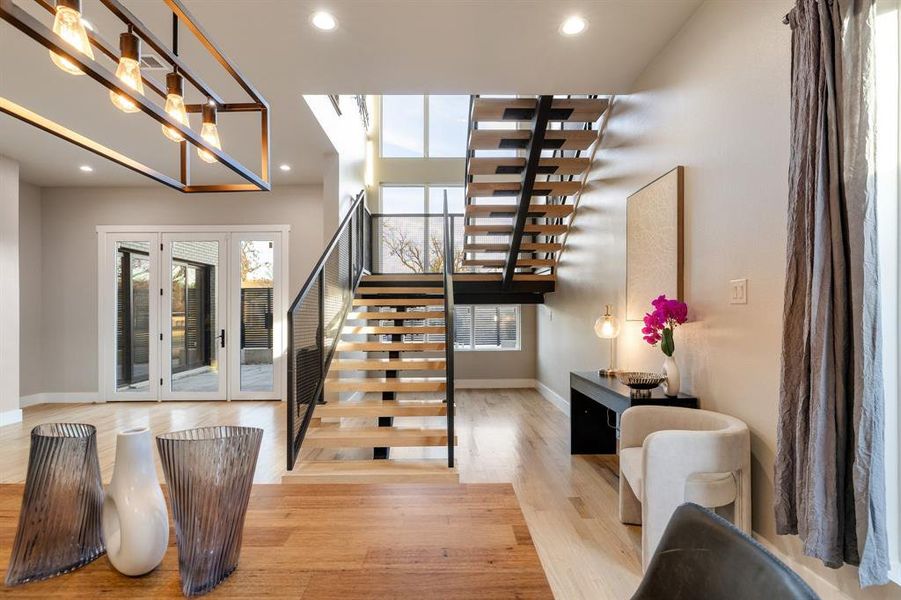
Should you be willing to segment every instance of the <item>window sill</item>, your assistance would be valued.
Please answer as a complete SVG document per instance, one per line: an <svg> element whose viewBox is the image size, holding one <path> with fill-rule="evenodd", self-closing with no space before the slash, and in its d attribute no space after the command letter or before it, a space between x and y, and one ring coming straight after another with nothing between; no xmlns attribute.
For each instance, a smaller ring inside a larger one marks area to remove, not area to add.
<svg viewBox="0 0 901 600"><path fill-rule="evenodd" d="M455 347L455 352L517 352L521 351L521 347L513 348L463 348Z"/></svg>

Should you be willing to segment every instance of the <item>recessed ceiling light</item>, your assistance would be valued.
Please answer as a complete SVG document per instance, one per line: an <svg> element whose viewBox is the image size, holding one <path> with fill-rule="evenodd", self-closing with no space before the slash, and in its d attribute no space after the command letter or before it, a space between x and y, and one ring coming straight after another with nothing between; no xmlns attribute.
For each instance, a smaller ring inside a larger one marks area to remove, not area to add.
<svg viewBox="0 0 901 600"><path fill-rule="evenodd" d="M331 31L337 28L338 23L335 17L330 13L323 11L317 11L312 15L310 20L313 26L324 31Z"/></svg>
<svg viewBox="0 0 901 600"><path fill-rule="evenodd" d="M279 168L281 171L286 172L290 171L291 170L291 166L287 164L281 164Z"/></svg>
<svg viewBox="0 0 901 600"><path fill-rule="evenodd" d="M587 20L579 16L571 16L564 21L560 27L560 31L563 35L570 36L575 36L584 32L588 26Z"/></svg>
<svg viewBox="0 0 901 600"><path fill-rule="evenodd" d="M86 173L90 173L94 171L94 169L89 165L80 165L79 170Z"/></svg>

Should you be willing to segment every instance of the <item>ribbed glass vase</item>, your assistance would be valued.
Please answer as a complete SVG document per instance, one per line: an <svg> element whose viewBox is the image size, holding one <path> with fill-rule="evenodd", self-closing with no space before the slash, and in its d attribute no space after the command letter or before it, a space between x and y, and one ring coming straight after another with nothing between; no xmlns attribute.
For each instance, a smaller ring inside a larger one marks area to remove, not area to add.
<svg viewBox="0 0 901 600"><path fill-rule="evenodd" d="M227 426L215 426L169 433L157 436L157 444L168 489L175 524L182 590L186 597L208 593L233 572L237 565L242 541L242 532L263 431L258 428Z"/></svg>
<svg viewBox="0 0 901 600"><path fill-rule="evenodd" d="M103 493L96 441L96 429L92 425L73 423L49 423L36 426L31 432L31 442L26 482L17 531L5 580L6 585L11 586L45 579L72 571L93 561L105 552L101 531L101 517Z"/></svg>

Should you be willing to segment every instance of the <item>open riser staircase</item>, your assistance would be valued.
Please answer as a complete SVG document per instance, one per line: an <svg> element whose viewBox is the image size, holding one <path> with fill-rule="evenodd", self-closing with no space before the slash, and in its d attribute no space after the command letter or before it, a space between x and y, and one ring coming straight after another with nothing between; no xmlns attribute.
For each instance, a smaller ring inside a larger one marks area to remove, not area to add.
<svg viewBox="0 0 901 600"><path fill-rule="evenodd" d="M465 245L463 265L497 276L507 290L525 274L531 274L532 281L548 281L552 287L541 291L552 291L558 257L563 247L562 240L570 228L577 200L584 187L591 161L590 152L598 143L600 130L596 125L608 109L609 100L592 96L581 98L546 96L521 98L472 96L471 103L466 172Z"/></svg>
<svg viewBox="0 0 901 600"><path fill-rule="evenodd" d="M372 275L363 270L357 273L351 263L347 278L338 278L347 288L336 294L334 281L328 282L322 274L318 298L302 295L292 308L292 331L303 317L300 309L305 299L315 313L318 300L320 315L326 312L324 293L340 297L330 303L342 309L321 323L311 341L321 340L322 358L292 342L289 354L296 368L289 376L289 387L294 386L295 398L289 398L289 472L282 480L309 483L357 483L454 482L459 480L454 464L453 389L453 349L445 341L453 338L453 277L449 271L439 274ZM309 376L317 377L310 364L321 366L321 380L306 406L295 397L303 390L313 389ZM345 262L340 241L336 246L339 264ZM316 363L299 364L300 359L314 355ZM347 254L352 261L354 243L350 240ZM296 377L306 365L307 379ZM363 220L367 214L355 205L355 209ZM360 243L367 243L364 226ZM348 230L353 231L352 216Z"/></svg>

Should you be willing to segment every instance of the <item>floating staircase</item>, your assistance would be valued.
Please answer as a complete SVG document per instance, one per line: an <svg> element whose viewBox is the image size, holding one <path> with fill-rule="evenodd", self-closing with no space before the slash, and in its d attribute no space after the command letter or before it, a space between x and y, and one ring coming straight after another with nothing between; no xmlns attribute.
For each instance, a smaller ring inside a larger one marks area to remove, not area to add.
<svg viewBox="0 0 901 600"><path fill-rule="evenodd" d="M304 454L291 472L283 477L284 482L322 483L445 483L458 481L457 470L449 467L447 454L456 443L448 434L447 380L445 293L442 278L428 275L385 276L363 275L340 333L325 382L327 402L316 406L303 442ZM393 456L402 449L405 457Z"/></svg>
<svg viewBox="0 0 901 600"><path fill-rule="evenodd" d="M568 232L576 201L582 191L591 160L586 154L599 139L596 124L608 108L608 100L592 96L581 98L542 96L527 98L496 98L473 96L471 105L466 172L464 247L463 267L481 274L491 274L507 293L517 287L516 281L542 282L543 286L525 290L538 294L553 290L557 257L563 245L561 239ZM466 275L456 275L455 280L466 281ZM524 281L526 273L533 278Z"/></svg>

